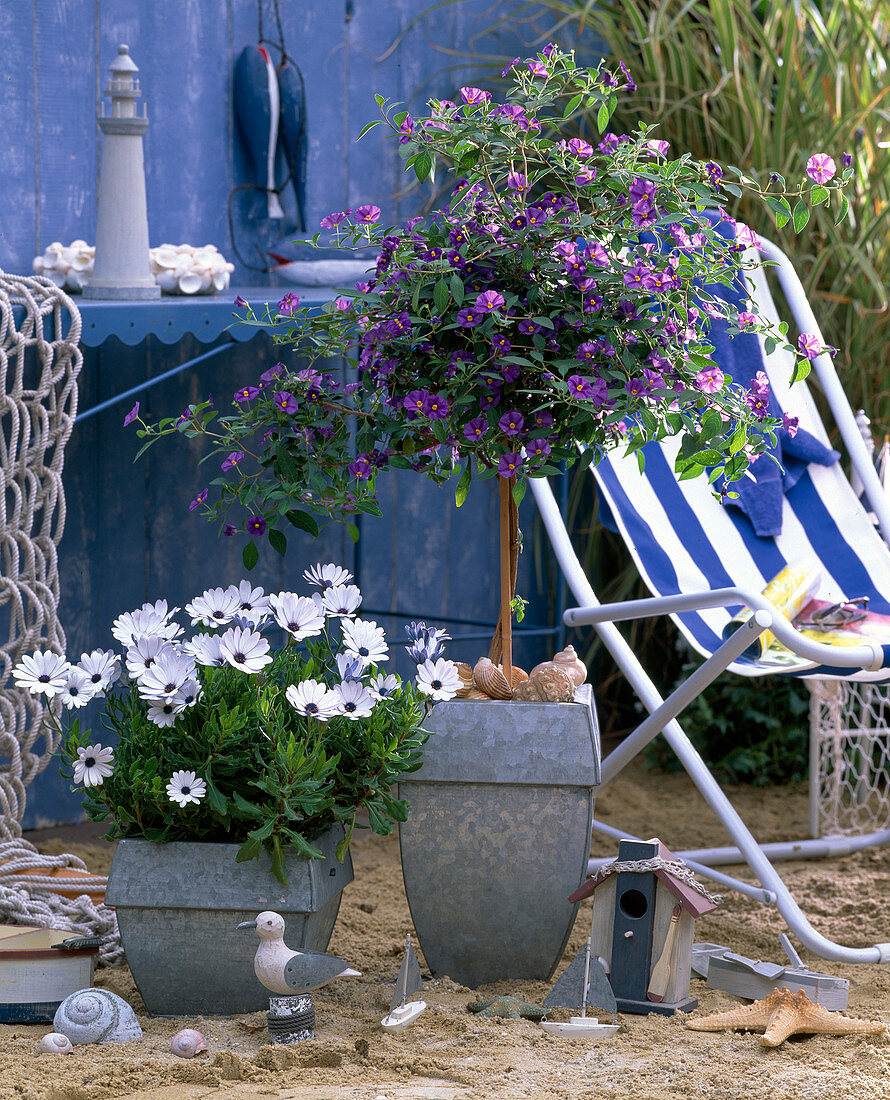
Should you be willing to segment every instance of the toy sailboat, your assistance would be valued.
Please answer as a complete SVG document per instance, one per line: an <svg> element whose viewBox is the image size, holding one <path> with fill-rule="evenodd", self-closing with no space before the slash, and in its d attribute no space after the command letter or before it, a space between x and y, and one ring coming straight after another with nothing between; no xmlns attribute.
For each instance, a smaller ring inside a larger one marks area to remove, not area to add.
<svg viewBox="0 0 890 1100"><path fill-rule="evenodd" d="M395 990L388 1015L381 1020L381 1026L386 1030L396 1032L401 1031L417 1019L427 1006L423 1000L406 1001L409 996L422 991L422 981L417 958L408 933L406 940L406 948L396 982Z"/></svg>
<svg viewBox="0 0 890 1100"><path fill-rule="evenodd" d="M586 1017L588 1003L607 1010L614 1018L617 1008L615 998L605 972L599 961L595 959L591 966L591 942L589 938L587 943L578 953L573 961L560 977L543 1003L545 1008L562 1007L581 1010L581 1016L572 1016L569 1022L554 1022L543 1020L540 1026L548 1033L574 1038L602 1039L613 1035L621 1025L600 1023L596 1017Z"/></svg>

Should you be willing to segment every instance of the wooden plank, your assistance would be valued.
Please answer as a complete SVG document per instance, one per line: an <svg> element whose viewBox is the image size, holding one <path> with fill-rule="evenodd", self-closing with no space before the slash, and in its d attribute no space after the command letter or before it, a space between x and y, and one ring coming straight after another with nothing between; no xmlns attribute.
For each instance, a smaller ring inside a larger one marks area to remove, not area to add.
<svg viewBox="0 0 890 1100"><path fill-rule="evenodd" d="M0 220L0 269L13 273L30 274L32 260L38 250L37 209L37 173L36 150L37 126L34 57L35 26L32 5L21 0L15 4L0 5L0 56L3 62L4 77L0 84L0 141L3 151L1 180L5 215Z"/></svg>

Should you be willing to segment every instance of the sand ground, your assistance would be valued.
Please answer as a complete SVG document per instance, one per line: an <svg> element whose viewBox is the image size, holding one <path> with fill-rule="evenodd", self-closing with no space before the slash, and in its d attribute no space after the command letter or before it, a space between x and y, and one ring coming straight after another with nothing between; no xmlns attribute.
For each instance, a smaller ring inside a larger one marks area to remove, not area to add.
<svg viewBox="0 0 890 1100"><path fill-rule="evenodd" d="M736 1100L890 1098L890 1040L884 1036L806 1037L767 1051L750 1032L698 1033L684 1029L682 1017L622 1016L622 1029L609 1041L594 1043L550 1037L529 1021L480 1018L466 1013L469 1001L510 992L539 1005L550 987L542 982L506 982L469 991L446 978L424 982L428 1009L414 1026L395 1036L381 1030L410 919L401 881L397 839L365 834L354 842L355 881L346 889L330 949L362 970L361 979L341 980L316 993L317 1039L291 1048L267 1045L263 1013L243 1017L169 1020L148 1018L127 969L98 970L96 982L125 996L138 1011L145 1038L131 1044L78 1047L71 1056L39 1055L36 1043L48 1026L0 1025L0 1100L193 1100L346 1100L496 1100L525 1097L622 1100L626 1098ZM839 861L784 864L786 877L821 933L856 947L890 939L890 850L867 851ZM642 836L658 835L673 848L726 843L725 834L685 776L652 775L633 767L599 794L597 817ZM697 922L696 940L729 944L742 954L780 962L778 936L785 926L776 912L729 892L720 908ZM731 795L761 841L806 836L806 794L801 790L740 788ZM884 966L842 966L803 955L810 966L851 980L849 1014L890 1023L890 971ZM183 1061L170 1054L170 1037L186 1025L204 1031L210 1050L192 1061ZM701 1015L740 1003L693 978ZM590 918L589 901L582 906L564 961L569 962L586 937ZM108 867L110 846L96 843L80 851L94 869ZM42 840L47 850L70 850L65 838ZM614 855L613 842L595 840L594 854Z"/></svg>

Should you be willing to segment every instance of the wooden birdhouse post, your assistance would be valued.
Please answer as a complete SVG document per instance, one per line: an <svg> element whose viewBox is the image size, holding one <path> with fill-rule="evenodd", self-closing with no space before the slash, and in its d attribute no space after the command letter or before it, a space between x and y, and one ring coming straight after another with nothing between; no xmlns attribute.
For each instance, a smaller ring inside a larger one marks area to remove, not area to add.
<svg viewBox="0 0 890 1100"><path fill-rule="evenodd" d="M691 958L695 918L717 906L687 881L660 865L653 869L622 867L657 858L659 864L676 863L676 857L657 839L645 842L621 840L615 873L607 864L568 898L572 903L595 893L591 953L604 957L619 1011L641 1014L653 1012L669 1015L679 1011L689 1012L697 1006L697 1000L689 997Z"/></svg>

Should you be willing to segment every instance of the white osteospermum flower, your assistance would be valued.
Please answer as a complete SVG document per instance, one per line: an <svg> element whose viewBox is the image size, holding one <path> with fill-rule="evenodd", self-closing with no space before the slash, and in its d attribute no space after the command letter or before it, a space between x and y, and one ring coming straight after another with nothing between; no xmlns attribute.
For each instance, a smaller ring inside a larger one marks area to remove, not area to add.
<svg viewBox="0 0 890 1100"><path fill-rule="evenodd" d="M198 679L190 678L183 683L170 699L177 713L195 704L202 695L202 689Z"/></svg>
<svg viewBox="0 0 890 1100"><path fill-rule="evenodd" d="M461 681L455 663L442 657L433 662L429 660L418 666L416 679L418 690L430 695L433 700L444 701L454 698L461 685Z"/></svg>
<svg viewBox="0 0 890 1100"><path fill-rule="evenodd" d="M217 588L206 590L199 596L185 606L185 610L191 617L192 625L201 624L205 626L224 625L230 622L233 617L239 610L240 600L238 589L233 586L229 589Z"/></svg>
<svg viewBox="0 0 890 1100"><path fill-rule="evenodd" d="M83 784L88 787L92 785L98 786L102 784L104 779L112 774L113 749L97 744L78 749L77 759L74 763L74 782Z"/></svg>
<svg viewBox="0 0 890 1100"><path fill-rule="evenodd" d="M336 692L328 689L326 685L312 679L308 679L298 684L290 685L285 692L285 697L298 713L304 716L325 720L340 712L340 698Z"/></svg>
<svg viewBox="0 0 890 1100"><path fill-rule="evenodd" d="M224 660L237 669L250 673L257 673L274 658L269 654L270 644L258 632L243 628L236 627L226 631L220 642L220 650Z"/></svg>
<svg viewBox="0 0 890 1100"><path fill-rule="evenodd" d="M178 624L170 622L165 614L160 614L153 605L145 605L142 609L122 614L112 623L112 634L122 645L131 646L141 637L156 637L171 640L181 633L182 629ZM165 606L165 601L160 601Z"/></svg>
<svg viewBox="0 0 890 1100"><path fill-rule="evenodd" d="M361 659L353 654L342 652L336 655L336 665L339 678L344 682L361 680L364 673L365 667Z"/></svg>
<svg viewBox="0 0 890 1100"><path fill-rule="evenodd" d="M147 712L147 717L160 728L173 727L179 708L174 703L173 699L155 698L150 701Z"/></svg>
<svg viewBox="0 0 890 1100"><path fill-rule="evenodd" d="M332 563L325 564L317 563L312 567L308 568L302 574L305 580L320 587L325 588L346 584L353 579L353 575L344 568Z"/></svg>
<svg viewBox="0 0 890 1100"><path fill-rule="evenodd" d="M271 596L270 601L275 621L297 641L321 634L324 624L324 616L313 599L305 596L299 596L291 592L283 592Z"/></svg>
<svg viewBox="0 0 890 1100"><path fill-rule="evenodd" d="M349 681L335 686L333 690L339 697L339 703L338 712L351 720L356 720L371 715L375 703L375 699L368 689L358 681Z"/></svg>
<svg viewBox="0 0 890 1100"><path fill-rule="evenodd" d="M392 695L402 685L399 677L395 674L384 675L380 673L369 681L367 685L368 689L376 700Z"/></svg>
<svg viewBox="0 0 890 1100"><path fill-rule="evenodd" d="M103 692L120 677L121 669L121 662L120 657L111 651L97 649L88 654L83 653L77 667L81 669L89 678L94 690L98 692Z"/></svg>
<svg viewBox="0 0 890 1100"><path fill-rule="evenodd" d="M226 594L234 594L238 600L238 606L237 615L256 626L265 621L270 611L270 599L261 587L253 587L249 580L243 580L237 585L232 585L226 590Z"/></svg>
<svg viewBox="0 0 890 1100"><path fill-rule="evenodd" d="M182 685L187 680L195 675L195 661L190 657L171 648L159 654L142 675L139 684L139 692L145 698L170 698Z"/></svg>
<svg viewBox="0 0 890 1100"><path fill-rule="evenodd" d="M13 677L20 688L26 688L32 694L42 694L51 699L63 690L67 682L69 663L65 657L49 652L37 651L33 654L23 656L12 672Z"/></svg>
<svg viewBox="0 0 890 1100"><path fill-rule="evenodd" d="M222 665L224 661L220 648L221 636L216 634L202 633L193 637L190 641L183 643L182 651L194 658L197 663L205 666L214 667Z"/></svg>
<svg viewBox="0 0 890 1100"><path fill-rule="evenodd" d="M127 649L126 658L126 665L128 674L132 680L138 681L151 666L161 653L165 653L174 649L171 643L160 637L141 637Z"/></svg>
<svg viewBox="0 0 890 1100"><path fill-rule="evenodd" d="M361 659L364 665L375 664L389 659L388 650L385 641L385 631L374 621L344 619L342 623L343 645L347 652Z"/></svg>
<svg viewBox="0 0 890 1100"><path fill-rule="evenodd" d="M206 785L203 779L198 778L194 772L182 770L174 772L166 787L166 790L169 800L177 803L183 808L190 803L198 804L206 794Z"/></svg>
<svg viewBox="0 0 890 1100"><path fill-rule="evenodd" d="M338 585L325 589L321 596L321 606L327 616L352 616L363 601L359 588L354 585Z"/></svg>
<svg viewBox="0 0 890 1100"><path fill-rule="evenodd" d="M66 684L59 694L60 702L67 708L80 708L86 706L94 696L96 692L87 675L84 671L76 667L71 667L68 672Z"/></svg>

